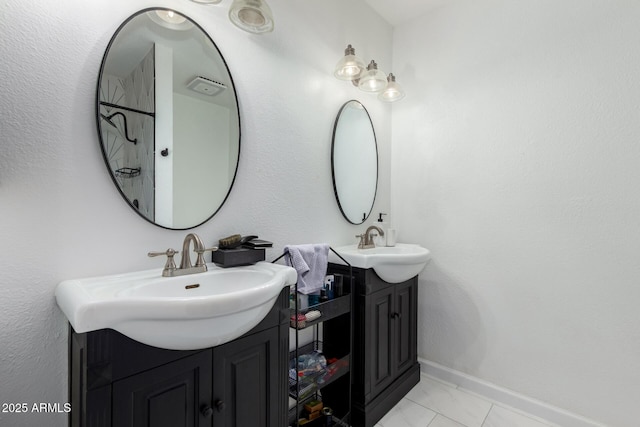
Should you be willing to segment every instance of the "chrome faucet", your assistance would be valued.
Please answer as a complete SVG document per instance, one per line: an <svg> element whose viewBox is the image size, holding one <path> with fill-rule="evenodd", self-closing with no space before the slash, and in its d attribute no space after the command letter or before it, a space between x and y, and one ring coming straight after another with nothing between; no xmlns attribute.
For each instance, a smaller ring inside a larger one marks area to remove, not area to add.
<svg viewBox="0 0 640 427"><path fill-rule="evenodd" d="M201 238L196 233L189 233L185 238L183 242L181 261L179 267L177 267L173 258L177 251L170 248L163 252L149 252L147 256L152 257L166 255L167 259L162 274L165 277L171 277L206 272L207 268L203 253L210 251L216 251L218 247L206 248ZM190 252L190 248L192 241L194 251L197 255L196 264L192 265Z"/></svg>
<svg viewBox="0 0 640 427"><path fill-rule="evenodd" d="M206 271L206 264L202 256L205 247L203 242L197 234L193 233L189 233L185 238L183 242L181 261L179 268L180 270L193 268L191 260L191 256L189 250L191 243L193 242L194 251L198 254L195 267L199 268L204 267L204 271Z"/></svg>
<svg viewBox="0 0 640 427"><path fill-rule="evenodd" d="M368 227L364 234L357 235L355 236L361 238L358 245L358 249L368 249L375 248L375 245L372 234L373 231L377 231L379 236L384 236L384 231L380 228L374 225Z"/></svg>

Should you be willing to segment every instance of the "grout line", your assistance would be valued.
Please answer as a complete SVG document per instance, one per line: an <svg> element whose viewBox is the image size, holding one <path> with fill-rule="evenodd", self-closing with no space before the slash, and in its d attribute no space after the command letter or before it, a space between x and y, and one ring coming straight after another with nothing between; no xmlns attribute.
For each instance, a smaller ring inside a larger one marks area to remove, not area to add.
<svg viewBox="0 0 640 427"><path fill-rule="evenodd" d="M421 377L439 384L444 387L450 388L464 394L475 397L489 404L490 406L485 415L482 422L478 427L482 427L490 412L493 407L493 403L484 397L476 393L470 392L465 389L459 389L456 384L451 383L429 375L423 372L420 372ZM428 406L421 402L414 401L409 396L405 396L402 398L407 400L431 411L437 414L430 422L427 427L434 423L435 419L439 416L443 417L463 427L468 427L468 425L447 416L441 413L435 408Z"/></svg>
<svg viewBox="0 0 640 427"><path fill-rule="evenodd" d="M457 388L463 392L473 395L486 401L492 404L491 410L495 406L511 411L528 418L541 423L549 427L562 427L558 424L556 424L549 420L540 417L536 415L518 408L511 406L493 398L486 396L475 391L464 388Z"/></svg>
<svg viewBox="0 0 640 427"><path fill-rule="evenodd" d="M440 413L436 413L438 414L427 427L428 427L434 422L437 417L438 416L439 416L446 419L463 427L468 427L468 425L462 423L462 422L455 420Z"/></svg>
<svg viewBox="0 0 640 427"><path fill-rule="evenodd" d="M486 422L486 421L494 407L494 403L489 402L491 403L489 410L485 416L482 422L481 427L485 427L484 426Z"/></svg>

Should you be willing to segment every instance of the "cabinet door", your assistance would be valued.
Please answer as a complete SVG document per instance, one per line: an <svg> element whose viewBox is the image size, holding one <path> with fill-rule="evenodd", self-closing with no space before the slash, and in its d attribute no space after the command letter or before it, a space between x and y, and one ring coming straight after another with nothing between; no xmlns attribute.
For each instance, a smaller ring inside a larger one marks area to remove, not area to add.
<svg viewBox="0 0 640 427"><path fill-rule="evenodd" d="M215 427L282 427L283 412L287 409L278 403L285 401L278 396L279 389L286 393L284 384L286 373L279 369L278 352L278 328L271 329L242 338L214 349L214 386L213 399Z"/></svg>
<svg viewBox="0 0 640 427"><path fill-rule="evenodd" d="M211 426L211 414L204 409L211 403L212 359L212 350L207 350L118 381L113 383L113 425L120 427L196 427Z"/></svg>
<svg viewBox="0 0 640 427"><path fill-rule="evenodd" d="M366 313L365 317L369 327L367 329L368 340L366 350L368 366L367 370L370 389L369 397L373 398L388 386L394 379L393 345L394 323L393 313L395 312L393 287L389 287L366 296Z"/></svg>
<svg viewBox="0 0 640 427"><path fill-rule="evenodd" d="M393 344L395 354L393 358L396 372L395 375L399 375L414 365L417 357L417 302L416 293L417 287L412 280L410 282L396 285L395 290L395 312L391 314L394 322L394 335L395 341Z"/></svg>

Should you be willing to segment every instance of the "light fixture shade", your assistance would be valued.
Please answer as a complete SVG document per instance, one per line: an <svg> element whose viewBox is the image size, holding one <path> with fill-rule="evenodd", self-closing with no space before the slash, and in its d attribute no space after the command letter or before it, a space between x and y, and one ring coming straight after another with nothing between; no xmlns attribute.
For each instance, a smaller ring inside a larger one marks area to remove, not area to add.
<svg viewBox="0 0 640 427"><path fill-rule="evenodd" d="M257 34L269 32L273 31L274 27L274 22L272 13L269 7L264 0L234 0L229 11L229 17L233 24L245 31Z"/></svg>
<svg viewBox="0 0 640 427"><path fill-rule="evenodd" d="M159 9L147 12L147 16L153 21L161 26L172 30L183 31L191 29L193 25L186 17L179 13L169 9Z"/></svg>
<svg viewBox="0 0 640 427"><path fill-rule="evenodd" d="M190 0L192 1L199 4L209 5L212 4L218 4L223 0Z"/></svg>
<svg viewBox="0 0 640 427"><path fill-rule="evenodd" d="M397 83L394 75L390 73L387 78L388 83L384 90L378 94L378 99L385 102L393 102L401 100L405 97L405 93L401 86Z"/></svg>
<svg viewBox="0 0 640 427"><path fill-rule="evenodd" d="M345 55L336 65L334 71L334 76L341 80L354 80L359 78L361 72L365 70L365 64L359 57L355 56L355 49L349 44L345 50Z"/></svg>
<svg viewBox="0 0 640 427"><path fill-rule="evenodd" d="M367 67L367 70L361 74L358 84L359 89L368 92L373 93L378 92L382 90L386 87L387 83L387 79L384 73L377 69L377 65L373 59Z"/></svg>

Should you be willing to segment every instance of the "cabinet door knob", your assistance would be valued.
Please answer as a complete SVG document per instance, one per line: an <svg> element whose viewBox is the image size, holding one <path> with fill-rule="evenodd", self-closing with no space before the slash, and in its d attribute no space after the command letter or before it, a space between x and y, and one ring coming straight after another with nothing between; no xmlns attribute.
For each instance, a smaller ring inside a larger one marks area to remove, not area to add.
<svg viewBox="0 0 640 427"><path fill-rule="evenodd" d="M216 408L218 412L222 412L224 411L226 407L226 403L225 402L221 400L217 400L215 403Z"/></svg>
<svg viewBox="0 0 640 427"><path fill-rule="evenodd" d="M396 318L401 318L401 313L395 312L391 314L391 317L395 319Z"/></svg>
<svg viewBox="0 0 640 427"><path fill-rule="evenodd" d="M204 417L208 418L212 416L213 412L213 408L211 406L207 405L203 405L201 408L201 413Z"/></svg>

